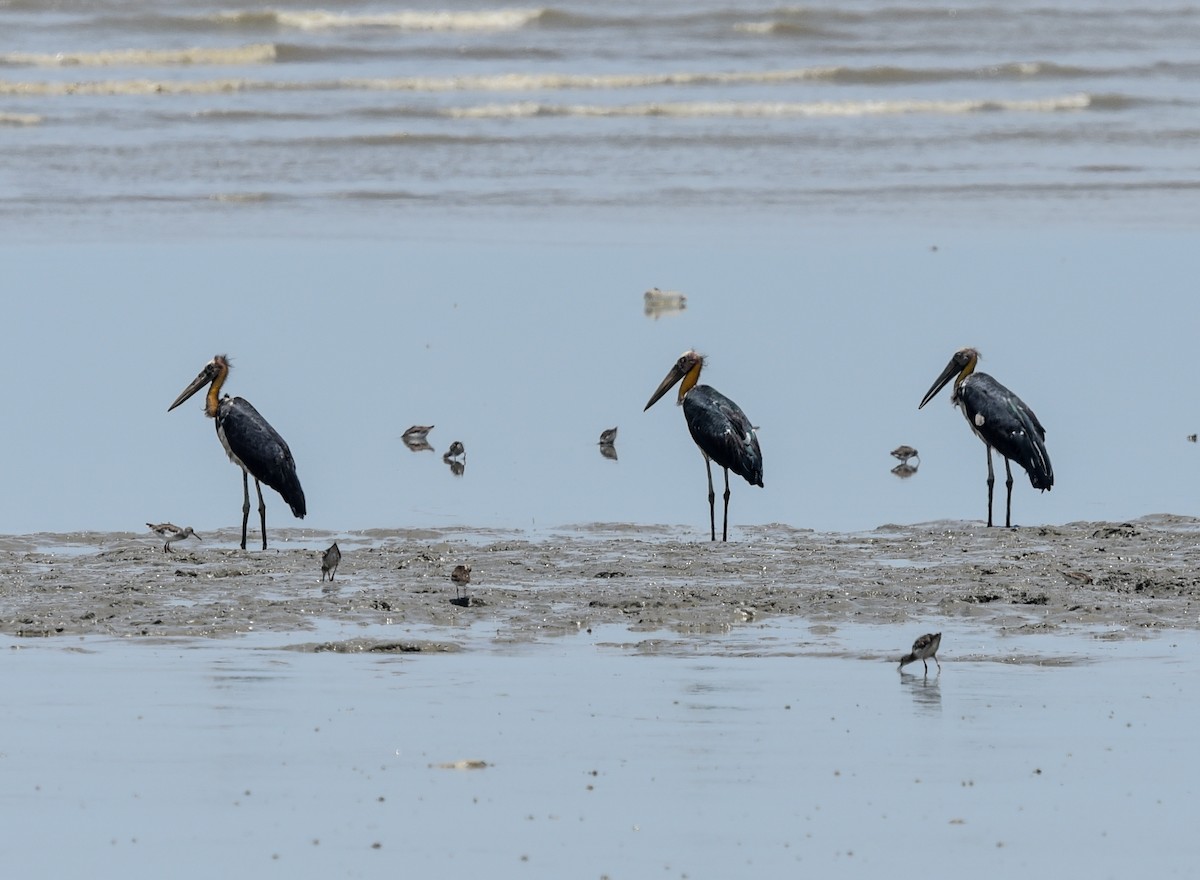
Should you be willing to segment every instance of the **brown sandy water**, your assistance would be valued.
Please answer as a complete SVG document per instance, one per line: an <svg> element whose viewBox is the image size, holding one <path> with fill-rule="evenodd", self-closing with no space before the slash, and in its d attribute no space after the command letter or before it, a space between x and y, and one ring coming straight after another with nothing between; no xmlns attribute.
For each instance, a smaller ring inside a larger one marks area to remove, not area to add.
<svg viewBox="0 0 1200 880"><path fill-rule="evenodd" d="M1185 877L1197 859L1191 819L1200 777L1191 758L1200 690L1200 635L1193 605L1196 520L1159 516L1127 524L1085 523L1007 531L949 522L886 528L863 534L820 534L781 527L747 529L741 542L714 546L679 528L582 527L535 534L459 531L337 534L280 531L268 552L240 552L229 531L165 554L152 538L128 534L31 535L0 540L5 587L0 639L6 699L0 745L6 867L16 876L202 877L216 873L327 876L732 877L823 873L872 878L935 858L940 871L990 877L1029 871L1114 878L1144 871ZM920 632L942 630L942 672L897 674L894 660ZM335 537L344 553L336 582L319 583L319 553ZM471 565L470 606L456 605L452 568Z"/></svg>

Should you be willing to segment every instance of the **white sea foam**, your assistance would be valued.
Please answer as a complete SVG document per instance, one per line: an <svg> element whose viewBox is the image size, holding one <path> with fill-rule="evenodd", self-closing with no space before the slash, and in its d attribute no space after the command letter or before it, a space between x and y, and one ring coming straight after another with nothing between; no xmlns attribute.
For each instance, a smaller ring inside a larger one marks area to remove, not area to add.
<svg viewBox="0 0 1200 880"><path fill-rule="evenodd" d="M35 125L39 124L43 121L43 117L37 114L20 113L0 112L0 125L9 125L18 126Z"/></svg>
<svg viewBox="0 0 1200 880"><path fill-rule="evenodd" d="M474 76L378 78L346 80L347 84L365 89L384 91L523 91L569 89L621 89L650 87L663 85L678 86L703 85L771 84L827 79L834 77L840 68L834 67L815 67L776 71L690 72L634 74L505 74Z"/></svg>
<svg viewBox="0 0 1200 880"><path fill-rule="evenodd" d="M276 61L276 47L269 43L227 47L201 47L178 49L135 49L58 53L10 53L0 55L0 64L32 66L79 66L84 67L125 66L210 65L239 65L269 63Z"/></svg>
<svg viewBox="0 0 1200 880"><path fill-rule="evenodd" d="M280 25L303 30L374 27L416 31L501 31L516 30L536 20L544 11L535 7L472 11L404 11L380 13L348 13L320 10L298 11L274 10L271 14ZM236 16L240 13L228 13L227 16Z"/></svg>
<svg viewBox="0 0 1200 880"><path fill-rule="evenodd" d="M559 105L534 102L517 102L446 109L443 114L455 118L513 118L539 116L615 117L650 116L685 117L837 117L919 114L963 114L989 110L1017 112L1053 112L1082 110L1090 106L1090 96L1082 93L1041 99L977 100L914 100L818 102L650 102L616 105Z"/></svg>

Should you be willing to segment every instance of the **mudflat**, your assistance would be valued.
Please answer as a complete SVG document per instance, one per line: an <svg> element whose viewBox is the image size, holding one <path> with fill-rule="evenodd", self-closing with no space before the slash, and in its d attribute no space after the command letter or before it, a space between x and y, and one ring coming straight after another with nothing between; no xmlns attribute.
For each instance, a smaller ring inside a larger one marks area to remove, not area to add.
<svg viewBox="0 0 1200 880"><path fill-rule="evenodd" d="M713 543L683 527L598 524L530 534L469 529L332 533L279 529L267 551L237 549L235 532L213 533L165 551L154 536L129 533L43 534L0 538L4 588L0 604L0 632L17 637L87 636L220 638L250 632L313 632L323 621L395 625L395 640L364 639L338 644L311 642L311 650L464 650L472 643L460 636L466 625L490 620L499 638L527 642L601 624L622 624L632 629L713 632L782 614L828 623L904 624L914 632L948 618L1032 631L1078 626L1109 628L1116 634L1147 628L1200 627L1199 519L1160 514L1126 523L1087 522L1003 529L959 522L889 525L863 533L819 533L780 525L740 528L729 544ZM336 539L344 555L335 581L320 582L322 551ZM455 583L450 576L457 565L471 566L470 584Z"/></svg>

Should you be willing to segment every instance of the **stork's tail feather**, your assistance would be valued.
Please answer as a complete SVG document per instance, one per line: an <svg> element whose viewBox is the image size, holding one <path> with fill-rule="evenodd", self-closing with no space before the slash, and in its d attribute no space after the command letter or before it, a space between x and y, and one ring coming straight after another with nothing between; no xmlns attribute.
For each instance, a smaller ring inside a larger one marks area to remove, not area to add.
<svg viewBox="0 0 1200 880"><path fill-rule="evenodd" d="M1050 490L1054 483L1053 469L1044 442L1045 431L1032 413L1027 411L1024 407L1017 407L1017 413L1029 440L1028 461L1023 463L1033 487L1043 491Z"/></svg>
<svg viewBox="0 0 1200 880"><path fill-rule="evenodd" d="M294 516L299 519L303 519L307 513L306 506L306 500L303 491L298 482L296 482L294 488L294 492L290 492L284 496L292 511Z"/></svg>

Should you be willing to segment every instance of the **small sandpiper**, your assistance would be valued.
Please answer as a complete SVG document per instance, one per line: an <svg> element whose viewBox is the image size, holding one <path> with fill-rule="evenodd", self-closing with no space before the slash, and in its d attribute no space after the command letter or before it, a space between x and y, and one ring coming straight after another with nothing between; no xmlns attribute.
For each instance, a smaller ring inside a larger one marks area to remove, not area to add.
<svg viewBox="0 0 1200 880"><path fill-rule="evenodd" d="M176 541L183 540L189 537L195 537L199 540L203 540L190 526L183 528L171 523L162 523L158 524L146 523L150 530L164 540L163 552L172 552L170 544Z"/></svg>
<svg viewBox="0 0 1200 880"><path fill-rule="evenodd" d="M434 426L413 425L402 434L401 438L407 448L414 452L419 451L427 451L433 448L428 441L427 436Z"/></svg>
<svg viewBox="0 0 1200 880"><path fill-rule="evenodd" d="M451 604L460 605L464 607L468 607L473 603L467 591L467 586L470 582L471 568L469 565L458 564L452 571L450 578L456 586L456 595L455 599L451 600Z"/></svg>
<svg viewBox="0 0 1200 880"><path fill-rule="evenodd" d="M444 454L443 459L448 461L449 460L461 456L465 456L465 448L462 442L457 440L452 442L447 452Z"/></svg>
<svg viewBox="0 0 1200 880"><path fill-rule="evenodd" d="M615 447L615 443L618 431L618 427L613 427L602 432L598 443L600 452L603 458L616 461L618 457Z"/></svg>
<svg viewBox="0 0 1200 880"><path fill-rule="evenodd" d="M927 674L927 659L934 658L940 673L940 663L935 656L939 648L942 633L927 633L916 639L912 648L912 652L901 658L899 662L901 671L904 666L918 659L922 660Z"/></svg>
<svg viewBox="0 0 1200 880"><path fill-rule="evenodd" d="M341 558L341 554L336 541L323 553L321 569L321 581L324 582L327 574L330 582L332 582Z"/></svg>
<svg viewBox="0 0 1200 880"><path fill-rule="evenodd" d="M907 445L901 445L890 452L892 456L900 460L903 464L907 464L909 459L917 458L919 462L919 455L916 449Z"/></svg>
<svg viewBox="0 0 1200 880"><path fill-rule="evenodd" d="M664 291L654 287L644 292L644 312L646 316L656 319L663 315L674 314L682 311L686 308L687 302L686 296L680 292L671 290Z"/></svg>

